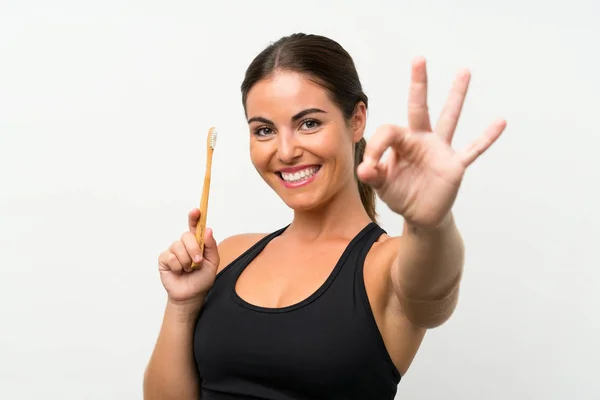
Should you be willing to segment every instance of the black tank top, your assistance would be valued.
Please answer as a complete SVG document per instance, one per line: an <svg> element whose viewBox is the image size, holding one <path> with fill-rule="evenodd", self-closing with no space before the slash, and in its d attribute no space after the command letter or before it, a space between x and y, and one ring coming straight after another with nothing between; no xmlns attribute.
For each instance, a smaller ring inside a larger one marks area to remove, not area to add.
<svg viewBox="0 0 600 400"><path fill-rule="evenodd" d="M194 354L201 380L201 400L226 399L272 399L276 400L319 399L358 399L365 400L394 399L401 376L389 356L370 308L363 279L363 266L365 258L372 245L385 231L374 223L370 223L353 238L344 251L328 278L316 292L297 304L281 308L264 308L250 304L237 295L235 288L236 281L244 269L265 247L270 241L282 233L286 227L267 235L230 264L218 274L213 287L207 297L196 326L194 337Z"/></svg>

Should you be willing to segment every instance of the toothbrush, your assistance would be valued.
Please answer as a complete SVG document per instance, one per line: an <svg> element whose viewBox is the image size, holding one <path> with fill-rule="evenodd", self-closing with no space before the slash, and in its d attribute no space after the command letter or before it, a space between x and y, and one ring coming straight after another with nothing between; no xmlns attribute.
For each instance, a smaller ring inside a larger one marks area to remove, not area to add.
<svg viewBox="0 0 600 400"><path fill-rule="evenodd" d="M203 254L204 246L204 237L206 225L211 176L212 158L216 143L217 132L215 128L211 127L208 132L206 146L207 144L206 167L202 195L200 205L200 218L196 227L195 237L200 247L201 254ZM200 265L192 261L192 268L196 268Z"/></svg>

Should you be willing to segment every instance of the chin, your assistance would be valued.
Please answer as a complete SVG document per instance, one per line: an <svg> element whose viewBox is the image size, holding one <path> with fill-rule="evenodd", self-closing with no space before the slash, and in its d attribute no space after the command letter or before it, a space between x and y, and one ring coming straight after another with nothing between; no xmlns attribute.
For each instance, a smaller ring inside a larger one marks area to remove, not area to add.
<svg viewBox="0 0 600 400"><path fill-rule="evenodd" d="M295 192L289 189L278 187L275 191L281 199L287 206L296 211L309 211L319 207L324 202L327 195L325 190L322 188L316 187L309 191Z"/></svg>
<svg viewBox="0 0 600 400"><path fill-rule="evenodd" d="M319 208L319 206L323 204L322 198L321 200L316 196L281 196L281 193L280 196L284 203L291 209L295 211L299 211L306 212L314 210Z"/></svg>
<svg viewBox="0 0 600 400"><path fill-rule="evenodd" d="M289 175L283 176L280 172L270 173L269 179L265 179L269 185L278 195L287 206L296 211L308 211L316 209L326 201L327 195L327 184L324 182L320 165L314 167L314 173L306 176L302 176L290 177Z"/></svg>

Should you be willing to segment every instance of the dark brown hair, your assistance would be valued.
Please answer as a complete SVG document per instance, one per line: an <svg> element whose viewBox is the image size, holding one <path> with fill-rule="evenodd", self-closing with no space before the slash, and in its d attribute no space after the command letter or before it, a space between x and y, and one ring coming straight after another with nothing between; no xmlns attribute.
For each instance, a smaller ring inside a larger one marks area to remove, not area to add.
<svg viewBox="0 0 600 400"><path fill-rule="evenodd" d="M312 34L297 33L281 38L267 47L256 56L247 68L244 80L241 86L242 100L245 110L248 93L256 83L272 74L277 70L287 70L305 74L327 90L332 99L340 108L348 123L354 114L356 105L362 101L368 109L368 98L363 91L353 59L345 49L337 42L326 37ZM358 179L356 175L356 168L362 161L366 144L365 138L361 139L354 147L355 174L362 203L371 220L375 222L377 217L376 208L376 194L372 188Z"/></svg>

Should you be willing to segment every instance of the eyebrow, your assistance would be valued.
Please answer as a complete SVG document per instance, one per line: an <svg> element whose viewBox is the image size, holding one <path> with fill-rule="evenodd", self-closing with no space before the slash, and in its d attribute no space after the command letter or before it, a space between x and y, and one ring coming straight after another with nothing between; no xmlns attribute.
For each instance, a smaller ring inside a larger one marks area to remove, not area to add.
<svg viewBox="0 0 600 400"><path fill-rule="evenodd" d="M310 108L299 112L292 117L292 121L296 121L300 119L309 114L318 113L326 113L326 111L316 108ZM258 117L253 117L247 120L249 125L252 122L262 122L262 123L274 125L273 122L268 119L263 117L257 116Z"/></svg>

